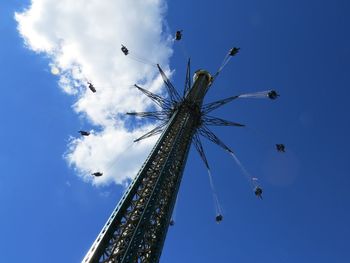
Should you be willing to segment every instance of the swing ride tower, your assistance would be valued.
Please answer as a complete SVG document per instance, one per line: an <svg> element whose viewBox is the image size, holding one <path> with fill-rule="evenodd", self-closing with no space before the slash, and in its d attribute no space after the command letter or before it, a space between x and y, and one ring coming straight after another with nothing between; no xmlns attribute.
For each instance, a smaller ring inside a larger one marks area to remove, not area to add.
<svg viewBox="0 0 350 263"><path fill-rule="evenodd" d="M135 178L128 188L95 241L86 255L82 262L87 263L103 262L128 263L141 262L154 263L159 261L165 239L185 166L191 143L194 139L196 131L202 125L202 115L201 110L204 97L210 87L213 77L206 71L202 70L195 72L193 85L191 86L189 63L188 64L184 94L181 98L159 66L158 67L169 93L169 100L164 99L136 85L136 87L161 107L163 111L148 113L128 113L133 115L161 120L162 124L136 141L161 133L160 137Z"/></svg>
<svg viewBox="0 0 350 263"><path fill-rule="evenodd" d="M245 127L242 124L211 116L210 112L238 98L266 98L275 99L279 96L276 91L272 90L248 94L237 95L209 103L203 104L204 97L216 78L232 57L238 53L239 48L232 48L226 56L217 72L212 77L207 71L199 70L194 73L193 84L191 84L190 59L188 61L185 82L185 87L182 95L179 94L159 65L157 66L166 88L168 96L164 98L145 89L135 84L136 88L154 102L158 107L156 111L144 112L129 112L128 115L156 120L159 125L133 142L137 142L155 135L161 134L157 142L136 176L124 194L105 225L81 263L155 263L159 262L168 227L173 223L171 218L191 144L193 143L207 169L210 181L217 212L216 221L220 222L223 218L217 196L214 187L208 162L201 141L201 136L216 144L231 156L241 168L243 172L254 186L254 194L261 199L262 191L257 182L246 170L238 160L234 152L211 131L208 126L228 126ZM128 49L122 45L123 55L129 55Z"/></svg>

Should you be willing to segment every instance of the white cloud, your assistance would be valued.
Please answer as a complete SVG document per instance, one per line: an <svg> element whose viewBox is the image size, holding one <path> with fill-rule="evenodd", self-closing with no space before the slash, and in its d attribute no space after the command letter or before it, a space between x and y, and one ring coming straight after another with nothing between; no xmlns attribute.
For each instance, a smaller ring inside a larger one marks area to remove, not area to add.
<svg viewBox="0 0 350 263"><path fill-rule="evenodd" d="M128 111L137 111L144 110L150 106L150 101L131 86L135 83L140 83L143 87L162 94L161 86L162 82L155 67L133 61L120 52L121 44L125 44L130 50L142 55L149 60L160 64L167 69L169 59L172 53L170 36L164 30L164 18L166 7L164 0L103 0L74 0L32 0L29 8L20 13L15 14L19 31L29 49L47 56L51 59L50 66L52 73L60 76L59 85L65 93L75 96L77 100L73 107L76 112L85 117L87 121L98 127L99 132L95 132L88 137L80 138L73 138L68 146L66 157L68 163L74 167L82 178L97 184L106 184L112 182L123 184L135 175L155 139L149 139L125 151L126 147L138 136L145 132L147 127L130 130L126 127L124 113ZM93 82L97 90L96 94L92 92L86 86L87 81ZM97 170L103 171L105 176L94 178L89 174Z"/></svg>

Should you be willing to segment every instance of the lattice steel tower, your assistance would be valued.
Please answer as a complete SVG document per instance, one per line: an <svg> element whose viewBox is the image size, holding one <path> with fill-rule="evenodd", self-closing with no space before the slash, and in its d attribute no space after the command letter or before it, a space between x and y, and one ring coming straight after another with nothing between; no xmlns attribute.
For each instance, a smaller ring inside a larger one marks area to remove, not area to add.
<svg viewBox="0 0 350 263"><path fill-rule="evenodd" d="M103 262L128 263L140 262L155 263L159 260L169 225L190 147L192 141L209 171L209 166L203 150L199 134L217 144L229 153L233 153L217 136L208 129L208 125L223 126L244 126L244 125L207 115L213 110L239 97L235 96L203 105L203 99L214 80L223 67L238 50L233 48L227 56L216 74L212 76L206 71L200 70L195 73L193 79L193 85L191 85L190 72L190 60L188 61L184 92L181 97L177 91L163 72L159 65L157 65L169 95L167 99L161 97L136 85L134 86L155 102L162 110L147 112L132 112L127 114L141 117L145 117L161 121L158 126L135 141L135 142L161 133L160 137L135 178L130 185L105 225L82 262L87 263Z"/></svg>
<svg viewBox="0 0 350 263"><path fill-rule="evenodd" d="M193 136L200 123L200 111L204 97L208 89L212 77L207 71L197 71L194 77L195 81L191 89L185 87L186 93L184 99L179 100L179 95L159 67L170 94L170 102L137 86L142 91L149 96L161 106L163 110L153 116L158 119L164 121L160 126L135 141L148 137L163 130L162 134L135 178L122 198L84 259L83 262L116 262L120 263L133 262L158 262L160 257L182 176ZM186 79L186 87L190 86L189 69ZM138 113L130 113L136 115Z"/></svg>

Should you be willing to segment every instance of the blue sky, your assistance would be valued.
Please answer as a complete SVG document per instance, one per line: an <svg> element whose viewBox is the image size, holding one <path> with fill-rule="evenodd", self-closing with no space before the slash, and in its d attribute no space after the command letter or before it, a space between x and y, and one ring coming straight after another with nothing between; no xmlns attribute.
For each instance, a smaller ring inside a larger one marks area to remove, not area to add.
<svg viewBox="0 0 350 263"><path fill-rule="evenodd" d="M171 31L184 29L183 46L192 59L192 71L202 68L215 72L228 49L235 45L241 47L241 51L224 70L206 97L207 102L246 92L276 89L282 96L277 100L237 100L216 111L217 116L246 124L247 128L212 128L232 148L250 173L258 178L264 189L264 201L258 200L234 161L217 146L205 141L205 147L224 214L224 221L219 225L214 222L215 215L206 170L196 152L191 150L180 191L176 211L176 224L169 231L160 262L282 262L348 262L348 251L350 242L349 179L349 141L350 125L348 96L350 64L349 5L348 1L224 1L215 4L211 1L186 1L169 2L165 19ZM58 87L58 78L50 73L49 58L25 48L13 15L29 5L29 1L3 1L0 5L0 32L3 37L0 46L0 71L1 85L0 108L1 137L0 158L2 173L0 181L0 203L2 208L0 250L4 262L64 262L80 262L121 196L123 187L113 184L97 187L83 181L63 158L70 136L77 136L76 131L92 124L76 114L72 108L74 97L66 95ZM175 43L173 55L170 60L170 68L176 69L172 81L182 91L184 81L185 61L181 47ZM284 155L276 153L273 145L276 141L286 143L287 151Z"/></svg>

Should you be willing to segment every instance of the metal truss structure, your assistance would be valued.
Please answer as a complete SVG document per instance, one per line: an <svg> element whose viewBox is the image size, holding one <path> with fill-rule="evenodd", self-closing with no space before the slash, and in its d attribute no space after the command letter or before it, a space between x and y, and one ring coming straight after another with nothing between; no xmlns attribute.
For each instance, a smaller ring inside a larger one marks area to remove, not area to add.
<svg viewBox="0 0 350 263"><path fill-rule="evenodd" d="M203 105L203 99L214 79L207 71L199 70L194 75L194 82L191 86L190 67L190 59L187 68L183 96L181 96L170 82L161 68L157 65L168 92L168 98L163 98L136 85L134 86L147 96L161 109L157 111L145 112L131 112L127 115L149 118L159 121L159 125L149 132L134 141L136 142L161 133L160 137L135 178L130 185L85 257L82 263L155 263L159 262L160 257L181 181L189 150L192 141L209 171L209 165L200 138L202 136L217 144L229 153L233 153L231 149L222 142L207 126L213 125L218 126L234 126L241 127L245 125L206 115L211 111L239 97L237 95L226 99Z"/></svg>
<svg viewBox="0 0 350 263"><path fill-rule="evenodd" d="M133 262L158 262L160 256L175 202L193 135L200 123L200 110L204 96L210 83L211 77L206 71L199 71L196 75L196 81L183 101L179 103L167 121L148 133L136 140L140 140L158 133L164 127L163 132L150 154L114 211L84 259L83 262L116 262L120 263ZM154 100L157 104L167 108L169 104L163 99L148 92L137 86L141 91ZM169 96L174 103L181 97ZM145 117L152 115L147 113L136 114ZM165 81L167 86L171 83Z"/></svg>

